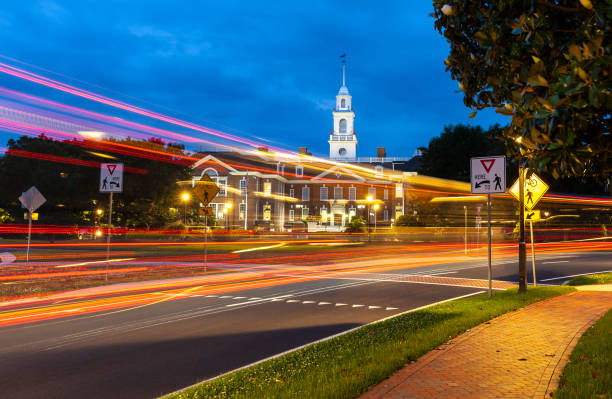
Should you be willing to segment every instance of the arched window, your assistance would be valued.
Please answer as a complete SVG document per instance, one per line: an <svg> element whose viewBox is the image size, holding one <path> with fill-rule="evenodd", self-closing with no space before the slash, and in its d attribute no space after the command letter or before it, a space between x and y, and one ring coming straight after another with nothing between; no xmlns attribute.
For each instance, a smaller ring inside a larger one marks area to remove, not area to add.
<svg viewBox="0 0 612 399"><path fill-rule="evenodd" d="M217 177L218 175L217 171L215 169L211 168L208 168L203 171L202 176L205 174L209 176L210 177Z"/></svg>
<svg viewBox="0 0 612 399"><path fill-rule="evenodd" d="M341 101L341 107L343 110L346 106L346 101L347 100L343 99Z"/></svg>
<svg viewBox="0 0 612 399"><path fill-rule="evenodd" d="M347 131L347 123L346 119L341 119L339 123L339 132L342 133L346 133Z"/></svg>

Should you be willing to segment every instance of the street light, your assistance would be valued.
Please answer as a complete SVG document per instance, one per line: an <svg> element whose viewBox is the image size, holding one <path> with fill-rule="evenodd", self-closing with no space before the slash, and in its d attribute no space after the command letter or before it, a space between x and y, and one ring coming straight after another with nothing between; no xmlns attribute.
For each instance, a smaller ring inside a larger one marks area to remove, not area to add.
<svg viewBox="0 0 612 399"><path fill-rule="evenodd" d="M102 209L97 209L96 212L97 215L100 216L102 215L103 211Z"/></svg>
<svg viewBox="0 0 612 399"><path fill-rule="evenodd" d="M182 194L181 197L184 203L184 221L185 227L187 224L187 215L186 211L187 203L190 198L190 195L186 192Z"/></svg>
<svg viewBox="0 0 612 399"><path fill-rule="evenodd" d="M368 238L368 242L370 242L370 222L371 204L373 197L370 195L368 195L366 199L368 203L368 209L367 222Z"/></svg>
<svg viewBox="0 0 612 399"><path fill-rule="evenodd" d="M227 215L226 223L227 225L227 231L231 230L230 229L230 223L229 225L230 219L230 211L233 205L231 202L227 202L226 204L225 202L225 211Z"/></svg>
<svg viewBox="0 0 612 399"><path fill-rule="evenodd" d="M379 204L374 204L374 231L376 234L377 222L377 211L379 208Z"/></svg>

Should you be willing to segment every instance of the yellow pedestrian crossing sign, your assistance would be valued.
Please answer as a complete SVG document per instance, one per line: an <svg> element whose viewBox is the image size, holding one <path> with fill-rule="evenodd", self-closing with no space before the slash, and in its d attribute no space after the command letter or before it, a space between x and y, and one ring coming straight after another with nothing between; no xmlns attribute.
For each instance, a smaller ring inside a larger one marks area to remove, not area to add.
<svg viewBox="0 0 612 399"><path fill-rule="evenodd" d="M525 221L530 222L538 221L541 220L541 211L539 210L532 210L524 213L524 215Z"/></svg>
<svg viewBox="0 0 612 399"><path fill-rule="evenodd" d="M549 187L540 177L533 173L529 179L525 179L524 186L524 200L525 208L530 211L534 208L539 201L549 189ZM512 186L509 191L518 201L519 199L519 179L517 179Z"/></svg>
<svg viewBox="0 0 612 399"><path fill-rule="evenodd" d="M199 199L203 206L207 206L218 193L219 189L215 183L208 175L204 174L200 180L196 182L193 192L198 199Z"/></svg>

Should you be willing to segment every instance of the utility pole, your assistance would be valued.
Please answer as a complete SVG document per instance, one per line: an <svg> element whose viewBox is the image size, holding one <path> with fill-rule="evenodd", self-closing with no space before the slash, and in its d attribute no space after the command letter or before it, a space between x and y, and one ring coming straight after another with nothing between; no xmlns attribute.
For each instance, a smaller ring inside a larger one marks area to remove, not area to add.
<svg viewBox="0 0 612 399"><path fill-rule="evenodd" d="M524 202L524 196L525 176L526 168L525 169L526 162L525 158L519 161L519 277L519 293L527 293L526 276L526 252L525 233L524 210L525 209Z"/></svg>
<svg viewBox="0 0 612 399"><path fill-rule="evenodd" d="M248 171L246 171L245 182L245 204L244 223L244 228L246 232L247 228L248 224L247 225L248 217Z"/></svg>

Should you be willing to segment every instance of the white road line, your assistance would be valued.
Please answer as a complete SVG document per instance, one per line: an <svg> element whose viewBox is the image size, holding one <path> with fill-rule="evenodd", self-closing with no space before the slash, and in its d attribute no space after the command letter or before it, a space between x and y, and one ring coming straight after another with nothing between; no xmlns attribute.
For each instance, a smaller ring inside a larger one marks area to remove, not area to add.
<svg viewBox="0 0 612 399"><path fill-rule="evenodd" d="M332 339L352 332L364 327L364 326L376 324L402 315L418 311L439 304L483 293L487 291L478 291L473 293L451 298L433 303L383 318L333 335L317 340L311 342L285 351L257 361L207 379L168 394L169 395L174 395L179 394L203 383L211 381L228 374L254 366L259 364L285 355L315 344L327 341Z"/></svg>
<svg viewBox="0 0 612 399"><path fill-rule="evenodd" d="M327 302L319 302L318 304L319 306L324 305L328 305L332 303Z"/></svg>
<svg viewBox="0 0 612 399"><path fill-rule="evenodd" d="M334 305L338 307L341 306L347 306L347 304L343 303L337 303Z"/></svg>
<svg viewBox="0 0 612 399"><path fill-rule="evenodd" d="M235 300L242 299L244 299L248 297L241 296L237 296L232 298Z"/></svg>
<svg viewBox="0 0 612 399"><path fill-rule="evenodd" d="M223 296L219 296L220 299L225 299L232 298L232 296L225 295Z"/></svg>
<svg viewBox="0 0 612 399"><path fill-rule="evenodd" d="M247 302L243 302L232 304L226 305L226 307L234 307L242 305L248 305L259 302L264 302L269 301L274 298L263 298L265 299L260 298L256 299L254 298L250 298ZM292 296L293 295L283 295L285 296L280 296L274 297L277 298L284 298Z"/></svg>
<svg viewBox="0 0 612 399"><path fill-rule="evenodd" d="M396 310L399 308L393 307L386 307L385 311L386 310Z"/></svg>
<svg viewBox="0 0 612 399"><path fill-rule="evenodd" d="M302 301L302 304L310 304L315 303L315 301L309 300L307 301Z"/></svg>
<svg viewBox="0 0 612 399"><path fill-rule="evenodd" d="M302 301L299 300L288 300L285 302L290 303L297 303Z"/></svg>
<svg viewBox="0 0 612 399"><path fill-rule="evenodd" d="M604 270L606 271L602 271L587 273L577 274L564 276L539 280L542 281L547 281L556 280L574 277L589 275L597 274L606 273L612 272L612 270Z"/></svg>
<svg viewBox="0 0 612 399"><path fill-rule="evenodd" d="M218 295L210 294L212 295L206 295L206 297L218 297Z"/></svg>
<svg viewBox="0 0 612 399"><path fill-rule="evenodd" d="M381 308L381 306L377 306L371 305L373 306L368 306L368 309L377 309Z"/></svg>
<svg viewBox="0 0 612 399"><path fill-rule="evenodd" d="M354 308L361 307L362 307L366 306L362 304L355 304L351 306Z"/></svg>

